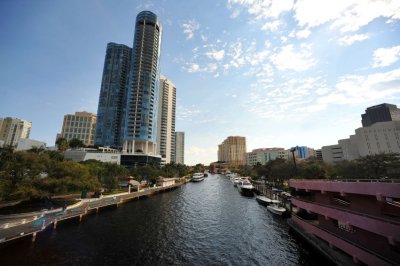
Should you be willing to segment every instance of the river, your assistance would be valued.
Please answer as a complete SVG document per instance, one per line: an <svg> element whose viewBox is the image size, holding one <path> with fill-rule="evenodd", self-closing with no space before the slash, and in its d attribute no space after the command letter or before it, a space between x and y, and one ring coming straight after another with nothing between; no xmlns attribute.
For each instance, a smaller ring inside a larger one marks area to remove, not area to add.
<svg viewBox="0 0 400 266"><path fill-rule="evenodd" d="M258 204L255 198L245 197L240 194L227 177L220 175L211 175L203 181L198 183L188 183L173 191L156 195L151 197L122 204L117 208L100 209L98 214L94 213L84 217L83 221L69 221L57 224L57 229L47 229L39 235L33 244L29 239L17 242L0 249L0 265L314 265L329 264L324 258L317 254L300 239L291 234L284 218L275 216L267 211L265 207Z"/></svg>

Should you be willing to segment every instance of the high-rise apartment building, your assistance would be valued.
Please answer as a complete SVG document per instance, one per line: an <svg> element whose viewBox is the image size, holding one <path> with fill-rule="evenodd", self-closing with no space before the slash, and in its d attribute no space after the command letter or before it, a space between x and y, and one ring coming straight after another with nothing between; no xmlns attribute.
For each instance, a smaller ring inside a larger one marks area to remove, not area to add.
<svg viewBox="0 0 400 266"><path fill-rule="evenodd" d="M101 146L106 146L121 149L123 142L124 120L124 116L126 105L126 98L128 81L128 77L130 66L132 49L125 45L113 43L108 43L106 52L98 107L96 129L94 144Z"/></svg>
<svg viewBox="0 0 400 266"><path fill-rule="evenodd" d="M174 150L175 152L173 158L173 160L176 164L181 163L179 164L184 164L184 147L185 143L184 139L185 137L185 133L183 132L175 132L175 146Z"/></svg>
<svg viewBox="0 0 400 266"><path fill-rule="evenodd" d="M364 127L368 127L378 122L393 121L400 121L400 110L396 105L384 103L382 104L366 108L365 114L361 114L362 120L362 126Z"/></svg>
<svg viewBox="0 0 400 266"><path fill-rule="evenodd" d="M221 161L229 163L228 164L236 166L241 165L245 165L246 163L246 139L245 137L237 136L231 136L229 137L223 141L223 143L218 146L218 161Z"/></svg>
<svg viewBox="0 0 400 266"><path fill-rule="evenodd" d="M175 151L175 124L176 102L176 88L174 84L164 76L161 76L160 80L159 95L158 120L157 148L157 153L161 155L165 163L170 163L173 159Z"/></svg>
<svg viewBox="0 0 400 266"><path fill-rule="evenodd" d="M5 118L0 118L0 140L4 141L4 146L16 146L21 138L29 138L30 133L32 125L32 123L25 120L20 119L16 118L7 117Z"/></svg>
<svg viewBox="0 0 400 266"><path fill-rule="evenodd" d="M80 140L86 145L94 145L94 139L96 123L96 115L92 113L86 112L75 112L75 114L68 114L64 116L63 126L62 127L61 136L69 141L70 140L75 138Z"/></svg>
<svg viewBox="0 0 400 266"><path fill-rule="evenodd" d="M143 11L137 15L135 27L135 32L129 78L128 83L126 112L125 117L123 152L126 154L132 154L139 153L151 155L156 155L157 152L156 147L158 105L159 91L159 67L162 31L161 25L156 15L149 11Z"/></svg>

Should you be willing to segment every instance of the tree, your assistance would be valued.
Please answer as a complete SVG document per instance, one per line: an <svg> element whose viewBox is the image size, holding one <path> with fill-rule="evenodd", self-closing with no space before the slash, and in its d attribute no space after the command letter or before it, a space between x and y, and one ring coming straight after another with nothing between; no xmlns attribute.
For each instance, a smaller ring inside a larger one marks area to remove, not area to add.
<svg viewBox="0 0 400 266"><path fill-rule="evenodd" d="M56 144L58 148L58 149L60 152L64 152L67 148L68 150L69 145L67 139L63 138L59 138L56 140Z"/></svg>
<svg viewBox="0 0 400 266"><path fill-rule="evenodd" d="M83 147L85 147L84 143L80 140L80 139L74 138L70 140L69 143L69 147L74 148L72 149Z"/></svg>
<svg viewBox="0 0 400 266"><path fill-rule="evenodd" d="M369 155L357 159L357 161L361 167L366 172L367 178L377 178L385 176L394 176L400 172L400 154L394 153L379 153L381 154Z"/></svg>

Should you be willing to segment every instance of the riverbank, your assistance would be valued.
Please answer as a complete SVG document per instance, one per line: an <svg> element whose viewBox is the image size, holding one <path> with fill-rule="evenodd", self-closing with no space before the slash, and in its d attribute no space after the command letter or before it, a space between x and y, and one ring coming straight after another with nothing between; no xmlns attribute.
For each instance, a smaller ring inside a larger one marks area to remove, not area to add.
<svg viewBox="0 0 400 266"><path fill-rule="evenodd" d="M3 244L15 241L22 238L31 237L33 242L35 241L37 234L50 227L56 228L59 222L71 219L79 219L80 222L88 213L95 211L97 212L102 208L112 206L118 207L121 204L133 200L138 199L160 193L166 192L177 188L186 183L187 179L181 179L179 182L169 186L163 186L147 188L139 191L128 193L130 192L109 195L99 198L83 199L79 202L66 208L60 208L48 211L26 213L9 215L0 215L0 244Z"/></svg>

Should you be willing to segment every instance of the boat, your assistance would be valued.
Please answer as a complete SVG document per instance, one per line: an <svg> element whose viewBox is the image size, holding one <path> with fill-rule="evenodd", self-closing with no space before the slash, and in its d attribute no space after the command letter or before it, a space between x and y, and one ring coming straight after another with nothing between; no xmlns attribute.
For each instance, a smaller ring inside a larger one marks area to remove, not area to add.
<svg viewBox="0 0 400 266"><path fill-rule="evenodd" d="M256 198L257 202L261 204L261 205L265 205L266 206L272 203L272 200L264 195L260 195L256 196Z"/></svg>
<svg viewBox="0 0 400 266"><path fill-rule="evenodd" d="M191 180L193 182L199 182L204 180L204 173L194 173Z"/></svg>
<svg viewBox="0 0 400 266"><path fill-rule="evenodd" d="M204 172L203 176L206 177L208 177L208 173L206 172Z"/></svg>
<svg viewBox="0 0 400 266"><path fill-rule="evenodd" d="M274 214L282 216L286 211L287 210L283 207L279 206L278 202L267 206L268 211L272 212Z"/></svg>
<svg viewBox="0 0 400 266"><path fill-rule="evenodd" d="M232 179L232 180L234 187L238 187L237 186L240 181L240 178L236 177Z"/></svg>
<svg viewBox="0 0 400 266"><path fill-rule="evenodd" d="M241 179L238 183L237 186L240 192L244 195L253 196L254 187L249 180L245 179Z"/></svg>

